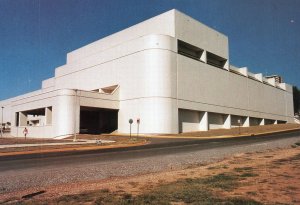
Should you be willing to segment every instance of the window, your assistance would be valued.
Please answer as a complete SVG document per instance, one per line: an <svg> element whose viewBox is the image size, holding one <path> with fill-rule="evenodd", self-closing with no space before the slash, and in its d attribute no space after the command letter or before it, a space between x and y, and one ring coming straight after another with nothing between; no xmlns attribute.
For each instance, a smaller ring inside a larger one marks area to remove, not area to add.
<svg viewBox="0 0 300 205"><path fill-rule="evenodd" d="M203 49L201 49L197 47L187 43L180 40L178 40L178 53L187 57L188 57L192 58L196 60L200 60L200 58L203 53Z"/></svg>
<svg viewBox="0 0 300 205"><path fill-rule="evenodd" d="M51 125L52 123L52 107L47 107L45 108L41 108L30 110L28 110L17 113L15 113L19 115L16 115L16 123L18 118L18 126L42 126Z"/></svg>
<svg viewBox="0 0 300 205"><path fill-rule="evenodd" d="M225 65L227 60L226 59L212 53L208 52L207 53L207 64L220 68L224 68Z"/></svg>
<svg viewBox="0 0 300 205"><path fill-rule="evenodd" d="M120 86L118 85L113 85L111 86L105 87L97 89L92 90L92 92L97 92L105 94L113 94L115 90Z"/></svg>

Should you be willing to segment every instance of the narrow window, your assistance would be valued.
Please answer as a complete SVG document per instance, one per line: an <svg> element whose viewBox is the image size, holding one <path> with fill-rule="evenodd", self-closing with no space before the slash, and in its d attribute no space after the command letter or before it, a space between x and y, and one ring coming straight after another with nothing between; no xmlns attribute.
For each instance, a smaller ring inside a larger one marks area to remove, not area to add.
<svg viewBox="0 0 300 205"><path fill-rule="evenodd" d="M207 64L220 68L224 68L225 65L227 60L226 59L212 53L208 52L207 53Z"/></svg>
<svg viewBox="0 0 300 205"><path fill-rule="evenodd" d="M203 49L201 49L197 47L187 43L180 40L178 40L178 53L187 57L192 58L196 60L200 60L200 58L203 52Z"/></svg>

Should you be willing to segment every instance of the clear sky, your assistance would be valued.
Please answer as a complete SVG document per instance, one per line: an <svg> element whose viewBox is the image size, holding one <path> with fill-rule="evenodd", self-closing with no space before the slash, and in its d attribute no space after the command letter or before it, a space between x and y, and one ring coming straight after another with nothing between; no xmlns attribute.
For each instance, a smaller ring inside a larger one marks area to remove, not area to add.
<svg viewBox="0 0 300 205"><path fill-rule="evenodd" d="M278 74L283 76L285 82L300 87L300 0L0 0L0 100L15 96L39 89L43 80L54 76L54 69L66 63L66 54L71 51L159 14L174 8L225 34L229 37L230 64L240 67L247 66L252 73L260 72L265 75Z"/></svg>

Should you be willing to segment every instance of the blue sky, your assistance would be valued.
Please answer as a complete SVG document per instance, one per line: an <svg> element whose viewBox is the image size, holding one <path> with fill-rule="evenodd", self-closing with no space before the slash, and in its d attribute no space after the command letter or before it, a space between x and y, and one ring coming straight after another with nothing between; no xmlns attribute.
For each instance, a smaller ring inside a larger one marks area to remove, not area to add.
<svg viewBox="0 0 300 205"><path fill-rule="evenodd" d="M65 64L67 53L87 44L169 10L174 8L225 34L229 37L230 64L240 67L247 66L251 72L261 72L265 75L278 74L283 76L285 82L300 87L300 0L294 0L125 0L0 0L0 100L19 95L31 91L39 89L43 80L54 76L54 68Z"/></svg>

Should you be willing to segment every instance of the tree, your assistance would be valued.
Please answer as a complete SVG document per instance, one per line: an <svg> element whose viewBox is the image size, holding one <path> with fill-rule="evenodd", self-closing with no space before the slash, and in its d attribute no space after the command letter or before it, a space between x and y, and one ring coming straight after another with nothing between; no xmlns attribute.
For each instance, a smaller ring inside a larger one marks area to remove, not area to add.
<svg viewBox="0 0 300 205"><path fill-rule="evenodd" d="M293 86L293 97L294 109L294 113L296 113L300 114L300 90L295 86Z"/></svg>

